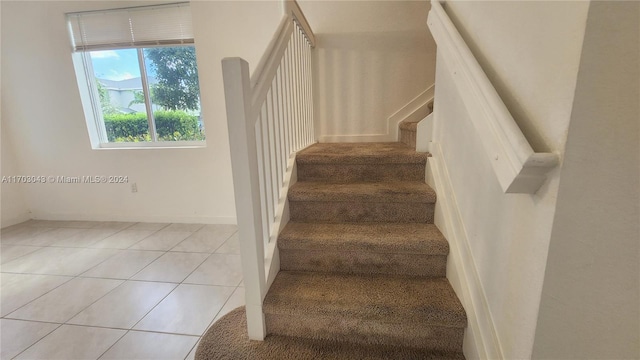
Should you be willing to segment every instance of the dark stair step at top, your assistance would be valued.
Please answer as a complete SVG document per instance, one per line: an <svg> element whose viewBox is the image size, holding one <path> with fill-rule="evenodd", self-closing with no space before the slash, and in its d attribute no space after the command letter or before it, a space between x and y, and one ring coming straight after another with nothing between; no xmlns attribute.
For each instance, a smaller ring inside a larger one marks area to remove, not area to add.
<svg viewBox="0 0 640 360"><path fill-rule="evenodd" d="M338 165L357 164L426 164L428 153L418 153L412 148L400 142L390 142L388 143L321 143L315 144L297 153L296 160L298 164L334 164Z"/></svg>
<svg viewBox="0 0 640 360"><path fill-rule="evenodd" d="M436 192L425 183L417 181L407 181L405 182L385 182L337 183L315 182L299 182L295 184L289 189L288 198L290 201L325 202L331 201L338 202L369 202L422 203L435 203L436 199Z"/></svg>
<svg viewBox="0 0 640 360"><path fill-rule="evenodd" d="M434 224L416 223L407 223L403 224L393 223L300 223L290 222L279 235L278 240L279 249L321 251L364 251L380 253L442 255L447 255L449 251L449 246L447 241Z"/></svg>
<svg viewBox="0 0 640 360"><path fill-rule="evenodd" d="M322 316L345 317L389 323L417 323L428 325L462 328L466 326L467 322L465 311L446 278L430 278L384 275L360 275L306 272L279 271L264 301L264 313L301 316Z"/></svg>

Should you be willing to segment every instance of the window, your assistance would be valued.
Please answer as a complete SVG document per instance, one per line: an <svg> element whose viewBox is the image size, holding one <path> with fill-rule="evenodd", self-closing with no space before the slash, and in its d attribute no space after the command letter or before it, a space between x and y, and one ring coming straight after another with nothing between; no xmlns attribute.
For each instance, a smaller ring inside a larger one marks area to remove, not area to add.
<svg viewBox="0 0 640 360"><path fill-rule="evenodd" d="M204 144L205 136L201 113L199 84L190 12L188 3L172 4L66 14L73 45L73 58L90 135L94 148L113 147L179 146Z"/></svg>

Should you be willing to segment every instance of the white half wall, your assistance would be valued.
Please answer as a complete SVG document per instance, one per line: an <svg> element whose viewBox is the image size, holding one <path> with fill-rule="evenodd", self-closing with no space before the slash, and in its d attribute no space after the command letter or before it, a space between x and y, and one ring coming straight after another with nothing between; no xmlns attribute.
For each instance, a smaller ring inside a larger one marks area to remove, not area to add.
<svg viewBox="0 0 640 360"><path fill-rule="evenodd" d="M484 156L481 138L474 128L472 117L478 115L467 109L454 80L454 71L438 53L437 59L432 140L433 157L428 163L430 173L428 179L439 195L436 211L436 223L448 239L452 247L447 275L467 310L470 324L465 335L465 354L469 359L484 358L526 359L531 357L549 244L554 217L560 174L559 167L548 173L548 179L535 194L505 194L499 184L488 157ZM568 129L589 2L530 2L452 1L445 4L445 8L495 87L535 151L555 152L562 158Z"/></svg>
<svg viewBox="0 0 640 360"><path fill-rule="evenodd" d="M432 184L439 196L438 202L448 201L447 207L453 207L460 218L456 230L448 228L445 222L448 212L436 218L436 224L443 232L453 247L467 249L466 257L452 252L450 256L451 266L456 266L458 285L452 278L452 269L448 269L448 276L460 297L468 287L469 295L462 299L466 310L474 313L469 317L485 321L477 326L479 333L471 326L466 331L465 346L473 346L469 341L478 341L488 350L478 358L489 358L522 359L530 357L544 272L548 244L554 213L559 174L557 169L549 173L547 182L534 194L504 194L491 166L490 160L484 155L481 140L473 129L472 121L461 100L445 64L438 59L434 111L433 141L438 148L428 162L436 162L448 176L440 183ZM440 195L448 187L447 201ZM476 358L471 354L465 352L468 358ZM456 231L465 236L456 236ZM463 263L466 269L459 270Z"/></svg>
<svg viewBox="0 0 640 360"><path fill-rule="evenodd" d="M316 134L321 141L396 141L394 134L389 131L389 118L433 85L435 70L435 45L426 25L430 3L422 1L301 1L300 5L313 29L317 44L314 55L314 89Z"/></svg>
<svg viewBox="0 0 640 360"><path fill-rule="evenodd" d="M535 359L640 359L640 128L639 114L640 84L640 4L636 2L594 2L590 7L581 62L559 189L556 213L551 238L533 354Z"/></svg>
<svg viewBox="0 0 640 360"><path fill-rule="evenodd" d="M69 12L143 5L148 3L136 1L93 1L89 2L67 1L2 1L2 122L7 123L14 145L16 159L21 175L57 175L72 176L95 175L120 175L129 177L129 184L45 184L20 186L33 218L42 219L112 220L180 222L235 223L235 210L221 66L221 58L239 55L255 66L266 48L283 14L281 1L238 2L234 1L191 1L201 90L202 110L208 143L205 148L123 150L119 149L92 150L90 144L73 68L70 43L64 13ZM130 192L133 181L137 184L138 193Z"/></svg>

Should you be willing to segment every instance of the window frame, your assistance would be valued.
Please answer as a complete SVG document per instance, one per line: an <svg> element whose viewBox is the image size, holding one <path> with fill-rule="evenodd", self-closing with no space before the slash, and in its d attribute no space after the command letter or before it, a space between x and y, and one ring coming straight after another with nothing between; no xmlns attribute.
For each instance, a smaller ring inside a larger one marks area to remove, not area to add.
<svg viewBox="0 0 640 360"><path fill-rule="evenodd" d="M149 86L147 68L144 55L144 49L162 47L191 47L195 48L195 41L190 42L135 45L137 46L101 46L95 49L89 48L79 50L72 46L72 56L80 97L84 112L91 145L93 149L149 149L172 148L201 148L206 147L206 130L204 140L159 141L153 112ZM118 50L126 49L135 49L137 53L137 58L145 103L145 108L151 141L131 142L110 142L107 135L103 112L101 108L96 77L91 56L91 51ZM98 12L103 12L155 7L152 5L139 7L98 10ZM73 43L73 32L67 16L70 35ZM200 100L200 116L202 120L202 101ZM162 6L181 5L185 3L158 5ZM68 17L79 13L69 13ZM200 86L197 92L201 93Z"/></svg>

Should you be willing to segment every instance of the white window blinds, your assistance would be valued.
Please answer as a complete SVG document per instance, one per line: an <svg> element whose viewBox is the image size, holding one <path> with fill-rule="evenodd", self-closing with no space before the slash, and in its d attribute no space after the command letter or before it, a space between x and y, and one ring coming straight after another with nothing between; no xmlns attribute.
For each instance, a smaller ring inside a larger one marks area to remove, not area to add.
<svg viewBox="0 0 640 360"><path fill-rule="evenodd" d="M170 4L74 13L67 14L68 22L75 51L100 50L118 48L144 47L163 45L193 44L193 31L189 3Z"/></svg>

